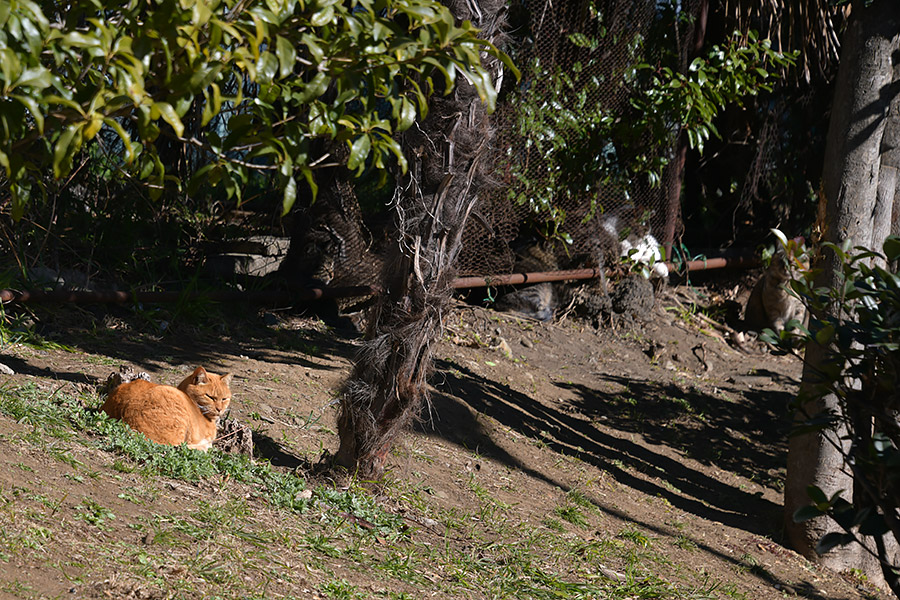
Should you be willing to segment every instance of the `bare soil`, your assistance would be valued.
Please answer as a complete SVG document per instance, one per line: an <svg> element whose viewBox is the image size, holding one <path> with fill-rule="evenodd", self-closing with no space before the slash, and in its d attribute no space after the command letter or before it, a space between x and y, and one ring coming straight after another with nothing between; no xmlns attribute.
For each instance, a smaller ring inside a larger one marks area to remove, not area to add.
<svg viewBox="0 0 900 600"><path fill-rule="evenodd" d="M782 501L789 404L797 389L802 364L792 356L740 352L726 345L692 313L691 290L675 290L660 300L648 320L599 330L572 319L546 324L460 304L447 316L445 337L438 346L431 407L393 452L385 484L370 491L384 510L404 517L423 544L466 555L490 552L434 524L434 514L470 514L487 493L503 520L524 531L544 530L575 541L643 539L656 551L646 569L680 584L706 580L728 583L702 597L762 600L789 597L842 600L882 596L850 575L821 570L781 544ZM41 427L0 416L0 522L5 530L0 550L0 597L120 598L244 597L251 588L261 597L340 597L326 581L347 581L359 596L446 597L446 572L420 573L433 587L385 581L346 558L315 552L315 544L284 543L275 560L265 549L240 536L218 537L213 528L197 538L172 523L204 523L197 506L236 506L231 522L218 516L219 530L274 533L288 539L319 517L275 509L248 488L225 478L192 482L154 478L117 468L117 456L71 441L34 439ZM37 349L19 344L2 348L0 360L17 374L0 376L4 391L35 384L47 395L91 391L122 363L148 372L154 381L175 384L196 365L235 374L232 417L253 428L259 453L278 468L306 475L314 485L346 486L315 469L323 454L336 451L336 398L359 341L354 331L327 327L315 318L263 309L194 329L176 323L163 332L126 312L66 307L39 316L44 334L75 351ZM586 525L546 528L575 489L594 506ZM215 570L223 565L238 577L232 595L216 586ZM84 516L93 505L111 513L99 525ZM625 567L612 563L597 565L598 578ZM160 547L162 533L184 543ZM221 562L201 562L212 547ZM426 507L409 498L426 498Z"/></svg>

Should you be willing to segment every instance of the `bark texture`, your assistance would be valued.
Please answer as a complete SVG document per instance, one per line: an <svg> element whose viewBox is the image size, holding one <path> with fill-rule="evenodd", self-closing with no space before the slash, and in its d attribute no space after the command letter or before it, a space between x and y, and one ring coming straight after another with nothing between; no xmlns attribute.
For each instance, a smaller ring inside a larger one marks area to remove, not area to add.
<svg viewBox="0 0 900 600"><path fill-rule="evenodd" d="M384 293L372 313L366 339L342 395L338 424L340 441L336 462L364 478L377 478L382 474L388 453L402 430L418 417L428 398L427 379L432 367L432 345L441 334L465 224L478 200L478 195L491 187L492 131L486 109L472 86L460 78L451 95L434 97L427 119L413 126L403 137L404 151L410 162L410 172L395 192L394 205L397 232L382 274ZM445 2L458 20L469 20L482 30L482 38L497 43L505 10L505 0L449 0ZM483 66L499 80L500 63L482 54Z"/></svg>
<svg viewBox="0 0 900 600"><path fill-rule="evenodd" d="M823 240L840 245L849 239L851 245L879 249L890 228L896 172L894 143L885 134L895 89L892 56L900 39L900 17L893 0L878 0L868 7L861 2L855 3L842 44L841 58L826 147L823 183L824 200L820 222L826 224ZM836 570L861 568L871 580L883 582L880 566L858 545L845 546L817 558L814 548L820 538L837 527L826 518L798 524L791 517L797 509L810 503L806 490L809 485L817 485L829 496L842 489L849 495L853 482L843 458L847 451L846 442L840 439L840 432L831 432L826 435L808 434L792 437L790 441L785 492L785 521L788 540L802 554ZM817 257L817 265L821 270L815 285L832 288L842 284L840 262L831 251ZM807 347L803 386L813 386L817 381L818 368L826 358L827 349L812 343ZM804 406L807 415L841 408L835 395ZM803 413L796 417L804 421Z"/></svg>

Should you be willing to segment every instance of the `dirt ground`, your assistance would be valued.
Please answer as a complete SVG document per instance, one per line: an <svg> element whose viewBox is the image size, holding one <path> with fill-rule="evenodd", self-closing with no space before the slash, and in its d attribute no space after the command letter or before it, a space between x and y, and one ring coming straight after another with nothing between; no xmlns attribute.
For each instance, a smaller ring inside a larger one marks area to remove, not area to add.
<svg viewBox="0 0 900 600"><path fill-rule="evenodd" d="M681 581L706 577L729 584L701 597L761 600L789 597L841 600L881 596L851 576L820 570L781 544L782 498L789 403L797 389L802 365L793 356L740 352L725 344L699 313L699 305L723 300L713 292L685 287L666 291L648 320L599 330L572 319L546 324L459 303L447 317L445 338L439 343L430 410L393 452L387 477L395 487L425 489L431 511L469 511L480 489L487 490L507 521L523 529L540 529L550 509L577 490L593 504L590 527L566 527L558 534L588 541L636 532L655 543L657 566L647 566ZM358 335L288 311L258 310L202 328L149 325L124 309L55 307L39 318L44 336L71 349L42 349L18 344L3 346L0 361L16 373L0 376L3 391L34 384L46 395L89 391L122 363L147 371L155 382L174 384L198 363L217 373L234 372L232 417L254 429L259 450L276 468L322 478L312 472L323 453L336 451L336 398L358 344ZM145 544L147 532L135 526L153 515L177 514L226 492L251 499L251 492L219 480L156 480L154 496L138 503L127 500L148 485L138 474L117 471L115 455L69 442L32 442L30 425L0 415L0 493L9 529L27 522L33 543L0 551L0 597L208 597L204 587L154 594L152 584L137 585L134 572L115 567L119 544ZM360 590L375 589L360 570L338 560L324 569L300 569L296 579L272 575L270 597L343 597L322 586L325 576L348 580ZM251 516L270 529L300 527L294 521L258 500L250 500ZM424 523L424 513L400 494L387 495L382 508ZM102 526L79 517L91 501L115 514ZM454 545L463 554L471 548L423 525L420 534L429 543ZM402 586L391 597L433 597L435 592ZM182 576L172 564L154 567L159 580ZM246 579L261 578L267 568L247 569ZM301 550L291 550L292 561L304 562ZM55 452L61 448L71 460L60 460Z"/></svg>

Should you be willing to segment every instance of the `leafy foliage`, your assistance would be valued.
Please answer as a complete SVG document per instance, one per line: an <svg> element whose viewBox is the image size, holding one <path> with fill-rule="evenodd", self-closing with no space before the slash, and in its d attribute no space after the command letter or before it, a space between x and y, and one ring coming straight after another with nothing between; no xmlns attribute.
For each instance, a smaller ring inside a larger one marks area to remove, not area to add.
<svg viewBox="0 0 900 600"><path fill-rule="evenodd" d="M900 403L900 353L900 277L890 269L900 260L900 238L891 236L885 241L881 252L824 244L823 248L835 253L841 264L842 284L831 288L812 286L812 275L792 283L793 289L806 300L812 316L808 331L800 326L794 333L777 336L768 331L765 339L790 350L791 338L799 336L808 344L819 344L827 349L826 359L817 371L818 379L802 388L795 407L807 419L796 428L796 433L833 432L849 440L849 450L842 449L846 465L853 475L854 485L851 502L844 497L849 490L842 490L829 497L818 487L811 486L808 491L813 504L798 510L793 517L798 522L825 515L830 516L844 531L827 534L818 544L817 551L823 552L867 536L873 537L880 548L880 537L889 532L900 540L900 522L897 518L900 499L900 428L896 416ZM810 415L808 408L812 402L832 393L838 400L838 410ZM834 441L839 436L825 436Z"/></svg>
<svg viewBox="0 0 900 600"><path fill-rule="evenodd" d="M80 151L110 156L126 177L144 181L156 198L169 187L192 193L204 185L223 186L229 197L239 199L252 174L262 172L277 178L286 212L296 199L298 180L305 179L315 191L314 169L334 163L328 154L317 154L316 139L327 138L349 147L348 167L361 172L368 163L382 169L391 159L406 164L393 133L406 129L427 110L427 96L436 91L450 91L461 75L476 88L482 100L493 108L496 92L478 57L482 50L509 60L477 35L470 22L456 26L450 12L434 0L268 0L264 3L224 0L130 2L120 3L80 0L64 4L24 0L0 3L0 161L9 183L15 217L20 216L29 200L52 191L46 172L58 181L79 168ZM173 150L189 168L174 169Z"/></svg>
<svg viewBox="0 0 900 600"><path fill-rule="evenodd" d="M510 168L520 185L509 193L519 204L529 206L534 212L548 214L553 234L559 234L559 225L566 217L558 207L565 201L585 194L593 199L588 218L596 211L594 191L599 187L619 187L626 190L637 179L647 179L651 185L658 185L663 169L669 162L668 149L681 130L685 132L691 146L702 152L706 141L718 133L713 122L725 106L739 103L747 96L771 90L775 74L794 63L795 54L773 51L768 40L759 40L753 32L745 39L736 32L726 44L716 45L692 62L685 74L675 67L674 41L661 35L659 40L644 39L637 33L627 45L632 64L622 72L600 77L591 74L609 72L596 67L606 59L603 42L606 35L600 12L595 13L597 35L573 34L568 39L586 57L567 70L550 70L540 64L533 64L518 99L517 131L541 167L531 172L522 157L511 157ZM630 100L622 110L608 108L595 99L612 86L625 92ZM651 66L647 56L656 52L662 57ZM673 7L661 2L658 10L671 12Z"/></svg>
<svg viewBox="0 0 900 600"><path fill-rule="evenodd" d="M759 40L757 34L751 30L746 40L736 32L726 44L713 46L704 57L698 57L690 65L687 73L680 73L666 66L655 70L648 65L638 65L638 72L650 73L650 81L644 93L633 100L633 105L645 116L640 125L651 130L655 139L660 139L675 124L687 133L690 146L701 152L711 133L718 136L713 120L724 107L731 104L741 105L743 97L756 95L763 91L772 91L773 76L793 64L797 54L774 52L768 39Z"/></svg>

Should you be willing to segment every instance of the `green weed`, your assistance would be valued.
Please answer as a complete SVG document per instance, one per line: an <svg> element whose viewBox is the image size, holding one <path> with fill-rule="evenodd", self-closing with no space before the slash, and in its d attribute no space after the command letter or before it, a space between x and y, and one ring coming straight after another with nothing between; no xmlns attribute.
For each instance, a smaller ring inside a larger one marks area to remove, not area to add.
<svg viewBox="0 0 900 600"><path fill-rule="evenodd" d="M697 544L687 536L683 534L681 534L672 542L675 546L684 550L693 551L697 549Z"/></svg>
<svg viewBox="0 0 900 600"><path fill-rule="evenodd" d="M557 506L554 510L554 513L563 520L580 527L587 527L588 523L587 519L578 507L566 504L568 505Z"/></svg>
<svg viewBox="0 0 900 600"><path fill-rule="evenodd" d="M338 581L326 582L319 587L320 592L330 598L337 600L351 600L363 597L356 587L343 579Z"/></svg>
<svg viewBox="0 0 900 600"><path fill-rule="evenodd" d="M644 532L633 526L628 526L621 531L618 535L622 538L631 541L638 546L642 548L649 548L652 544L652 540Z"/></svg>
<svg viewBox="0 0 900 600"><path fill-rule="evenodd" d="M77 508L75 518L86 522L102 530L108 529L106 522L116 518L112 512L95 501L89 498L84 498L80 506Z"/></svg>

